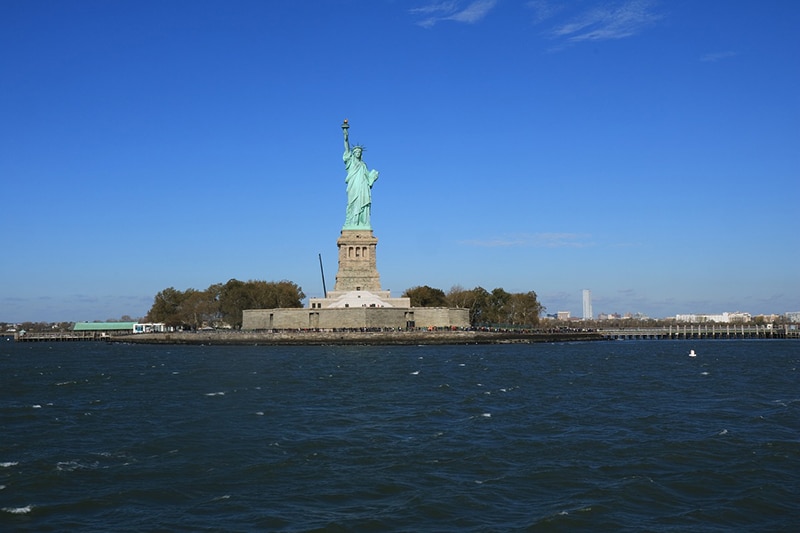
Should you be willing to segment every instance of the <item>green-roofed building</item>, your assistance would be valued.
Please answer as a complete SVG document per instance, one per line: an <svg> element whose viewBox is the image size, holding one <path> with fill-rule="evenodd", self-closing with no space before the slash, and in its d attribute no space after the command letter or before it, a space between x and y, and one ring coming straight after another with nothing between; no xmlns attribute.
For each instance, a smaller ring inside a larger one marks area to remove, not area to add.
<svg viewBox="0 0 800 533"><path fill-rule="evenodd" d="M93 332L103 335L124 334L133 333L136 322L78 322L73 326L73 331L78 332Z"/></svg>

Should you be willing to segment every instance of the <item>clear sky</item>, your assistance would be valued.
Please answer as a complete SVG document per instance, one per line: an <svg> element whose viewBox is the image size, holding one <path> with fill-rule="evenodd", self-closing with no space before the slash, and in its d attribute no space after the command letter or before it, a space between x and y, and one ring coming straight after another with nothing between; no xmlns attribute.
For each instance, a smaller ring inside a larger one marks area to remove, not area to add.
<svg viewBox="0 0 800 533"><path fill-rule="evenodd" d="M159 290L201 288L231 279L293 280L310 296L322 296L318 254L322 254L328 289L333 286L346 200L340 124L348 117L352 142L366 144L365 162L381 174L373 189L373 223L382 285L396 296L416 285L535 291L549 313L565 310L581 316L581 289L592 289L594 314L640 312L652 317L742 311L755 314L800 311L800 214L800 2L704 0L427 0L119 1L1 0L0 5L0 226L0 321L82 321L145 315Z"/></svg>

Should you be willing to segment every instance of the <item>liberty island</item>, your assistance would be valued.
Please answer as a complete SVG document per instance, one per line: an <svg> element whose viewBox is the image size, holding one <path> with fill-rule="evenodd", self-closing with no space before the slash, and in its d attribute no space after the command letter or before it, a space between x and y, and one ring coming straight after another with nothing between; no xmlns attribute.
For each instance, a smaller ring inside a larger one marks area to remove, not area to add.
<svg viewBox="0 0 800 533"><path fill-rule="evenodd" d="M362 144L350 144L350 123L346 118L341 126L344 144L343 160L346 198L344 221L337 240L338 266L333 291L324 291L323 297L310 297L306 307L295 306L248 308L240 310L240 328L197 331L178 331L145 333L113 336L114 340L141 343L190 344L267 344L290 345L337 344L478 344L588 340L601 340L602 336L594 332L566 331L540 331L521 327L511 330L487 327L478 329L472 327L470 309L466 306L447 306L454 304L412 306L412 295L393 297L389 290L382 289L377 259L378 240L373 231L373 203L372 190L378 179L379 171L369 168L363 158L365 149Z"/></svg>
<svg viewBox="0 0 800 533"><path fill-rule="evenodd" d="M364 147L360 145L351 146L349 136L350 122L346 118L343 123L345 179L347 198L344 224L337 242L338 252L338 268L334 290L319 298L310 298L308 308L247 309L243 311L242 330L302 330L329 331L347 329L437 329L456 330L469 328L469 308L412 307L409 297L393 298L388 290L382 290L377 265L377 249L378 239L374 236L372 226L372 188L379 176L379 171L369 169L363 159Z"/></svg>

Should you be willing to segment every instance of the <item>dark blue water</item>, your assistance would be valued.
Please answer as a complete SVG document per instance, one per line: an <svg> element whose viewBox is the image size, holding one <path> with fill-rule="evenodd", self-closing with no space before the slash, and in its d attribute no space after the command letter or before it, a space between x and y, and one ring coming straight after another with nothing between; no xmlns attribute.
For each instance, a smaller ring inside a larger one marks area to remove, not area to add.
<svg viewBox="0 0 800 533"><path fill-rule="evenodd" d="M1 344L0 354L0 530L41 531L796 531L800 518L800 341L634 341L548 345L365 347L207 347L107 345L101 343Z"/></svg>

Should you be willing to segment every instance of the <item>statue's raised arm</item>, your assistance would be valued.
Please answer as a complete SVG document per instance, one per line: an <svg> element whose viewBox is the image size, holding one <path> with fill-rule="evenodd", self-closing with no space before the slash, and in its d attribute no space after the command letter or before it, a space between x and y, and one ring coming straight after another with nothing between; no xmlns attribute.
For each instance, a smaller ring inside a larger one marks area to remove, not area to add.
<svg viewBox="0 0 800 533"><path fill-rule="evenodd" d="M344 121L342 125L343 134L344 138L344 144L345 152L350 152L349 135L349 126L348 119L344 119Z"/></svg>

